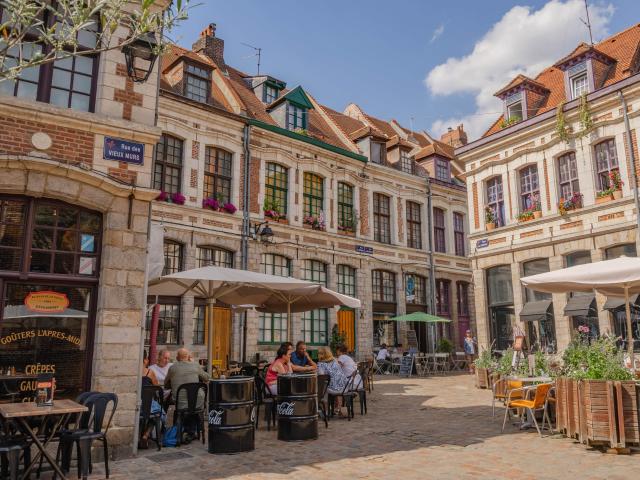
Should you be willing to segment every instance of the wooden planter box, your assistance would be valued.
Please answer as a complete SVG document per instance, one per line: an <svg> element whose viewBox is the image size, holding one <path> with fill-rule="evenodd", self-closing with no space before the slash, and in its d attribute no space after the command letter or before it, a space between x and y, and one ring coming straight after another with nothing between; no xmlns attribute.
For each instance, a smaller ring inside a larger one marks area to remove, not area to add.
<svg viewBox="0 0 640 480"><path fill-rule="evenodd" d="M613 195L606 195L608 196L600 197L596 197L595 202L597 204L606 203L613 200Z"/></svg>
<svg viewBox="0 0 640 480"><path fill-rule="evenodd" d="M337 233L340 235L344 236L355 237L355 232L353 231L338 230Z"/></svg>
<svg viewBox="0 0 640 480"><path fill-rule="evenodd" d="M492 387L489 380L489 369L483 368L477 368L477 366L475 370L476 380L476 387L484 389Z"/></svg>

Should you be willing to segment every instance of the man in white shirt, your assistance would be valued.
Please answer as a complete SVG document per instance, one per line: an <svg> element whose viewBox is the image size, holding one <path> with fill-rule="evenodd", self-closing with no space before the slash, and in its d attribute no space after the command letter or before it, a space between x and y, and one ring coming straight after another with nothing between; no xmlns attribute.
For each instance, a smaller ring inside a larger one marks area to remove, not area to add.
<svg viewBox="0 0 640 480"><path fill-rule="evenodd" d="M384 374L390 374L391 362L389 359L390 357L389 351L387 349L387 345L383 343L380 349L377 354L376 359L377 362Z"/></svg>
<svg viewBox="0 0 640 480"><path fill-rule="evenodd" d="M174 364L170 362L170 352L165 349L161 349L158 353L157 363L150 366L150 370L154 373L158 381L158 385L164 385L166 377L170 367ZM171 393L171 389L164 389L164 399L168 398L169 394Z"/></svg>

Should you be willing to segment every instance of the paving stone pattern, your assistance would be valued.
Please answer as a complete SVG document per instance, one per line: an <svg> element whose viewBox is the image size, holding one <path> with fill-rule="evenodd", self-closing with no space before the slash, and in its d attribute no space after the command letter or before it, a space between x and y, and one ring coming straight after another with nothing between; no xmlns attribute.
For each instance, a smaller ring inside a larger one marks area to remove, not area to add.
<svg viewBox="0 0 640 480"><path fill-rule="evenodd" d="M535 431L520 431L515 427L507 427L504 434L500 433L503 409L499 409L495 418L491 417L491 392L475 389L471 376L460 375L432 378L416 378L378 377L368 401L369 414L361 417L356 404L356 418L350 422L343 419L331 421L327 431L322 424L318 441L299 443L278 442L275 431L267 432L262 423L257 435L255 451L236 455L209 455L202 444L196 442L178 449L148 450L137 458L113 462L111 480L160 478L167 479L271 479L282 478L327 479L376 478L427 479L515 479L519 480L550 479L591 479L628 480L637 476L640 455L607 455L556 435L540 439ZM188 453L189 457L163 462L153 461L157 456L176 451ZM104 478L102 464L95 466L93 478Z"/></svg>

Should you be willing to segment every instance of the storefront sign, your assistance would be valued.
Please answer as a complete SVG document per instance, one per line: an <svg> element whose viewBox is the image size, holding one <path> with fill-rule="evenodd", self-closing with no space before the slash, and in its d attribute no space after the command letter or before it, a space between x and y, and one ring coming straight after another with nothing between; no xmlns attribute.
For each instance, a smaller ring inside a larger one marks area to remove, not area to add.
<svg viewBox="0 0 640 480"><path fill-rule="evenodd" d="M25 306L31 311L45 313L59 313L64 311L69 305L69 300L65 294L52 291L40 291L36 292L30 292L24 300Z"/></svg>
<svg viewBox="0 0 640 480"><path fill-rule="evenodd" d="M413 277L414 276L408 276L406 280L406 301L411 302L415 299L415 294L414 296L415 288L415 281Z"/></svg>
<svg viewBox="0 0 640 480"><path fill-rule="evenodd" d="M484 248L488 246L489 244L489 240L487 239L481 239L476 241L476 248Z"/></svg>
<svg viewBox="0 0 640 480"><path fill-rule="evenodd" d="M356 252L361 253L369 254L373 254L373 248L360 245L356 245L355 248Z"/></svg>
<svg viewBox="0 0 640 480"><path fill-rule="evenodd" d="M139 165L144 164L144 144L119 139L110 137L104 137L103 159L114 160Z"/></svg>

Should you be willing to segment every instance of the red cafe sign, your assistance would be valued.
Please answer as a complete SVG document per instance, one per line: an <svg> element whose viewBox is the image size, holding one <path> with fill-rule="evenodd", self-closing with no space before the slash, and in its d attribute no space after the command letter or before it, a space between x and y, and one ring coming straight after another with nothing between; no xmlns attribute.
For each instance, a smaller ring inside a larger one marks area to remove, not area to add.
<svg viewBox="0 0 640 480"><path fill-rule="evenodd" d="M30 292L26 297L24 301L25 306L31 311L45 313L56 313L63 312L69 305L69 300L65 294L53 291L39 291L37 292Z"/></svg>

